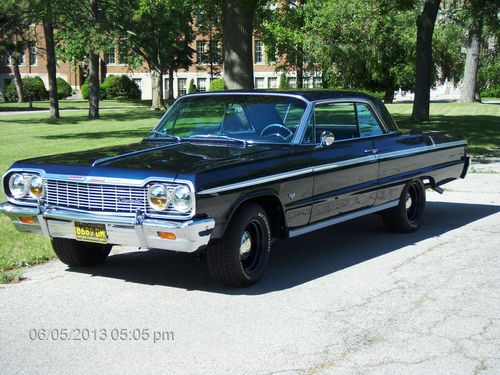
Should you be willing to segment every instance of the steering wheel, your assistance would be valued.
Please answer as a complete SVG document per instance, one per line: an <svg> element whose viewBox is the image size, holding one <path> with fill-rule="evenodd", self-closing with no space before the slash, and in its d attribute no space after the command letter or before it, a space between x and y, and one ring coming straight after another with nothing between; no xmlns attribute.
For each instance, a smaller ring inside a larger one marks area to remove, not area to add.
<svg viewBox="0 0 500 375"><path fill-rule="evenodd" d="M278 136L284 140L288 138L293 135L293 132L285 126L280 124L274 123L273 124L267 125L261 132L260 136L266 137L273 136ZM283 132L287 132L287 134L282 134Z"/></svg>

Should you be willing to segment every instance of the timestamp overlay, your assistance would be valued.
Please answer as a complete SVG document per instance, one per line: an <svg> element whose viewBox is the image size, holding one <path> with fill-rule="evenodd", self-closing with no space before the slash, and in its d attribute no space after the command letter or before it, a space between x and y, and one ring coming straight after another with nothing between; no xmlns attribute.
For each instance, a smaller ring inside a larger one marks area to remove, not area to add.
<svg viewBox="0 0 500 375"><path fill-rule="evenodd" d="M27 336L30 341L92 341L97 342L101 341L132 342L147 342L158 343L171 342L175 341L175 335L174 331L148 328L108 328L84 327L82 328L30 328L27 333Z"/></svg>

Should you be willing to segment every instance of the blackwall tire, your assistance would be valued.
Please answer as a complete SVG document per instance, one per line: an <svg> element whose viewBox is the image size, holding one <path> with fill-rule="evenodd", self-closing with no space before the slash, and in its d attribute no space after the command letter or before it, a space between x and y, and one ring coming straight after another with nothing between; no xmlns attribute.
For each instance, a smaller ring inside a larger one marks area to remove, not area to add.
<svg viewBox="0 0 500 375"><path fill-rule="evenodd" d="M97 244L78 241L70 239L56 238L52 238L52 244L53 250L61 261L62 262L71 267L88 267L97 265L105 261L112 247L111 245Z"/></svg>

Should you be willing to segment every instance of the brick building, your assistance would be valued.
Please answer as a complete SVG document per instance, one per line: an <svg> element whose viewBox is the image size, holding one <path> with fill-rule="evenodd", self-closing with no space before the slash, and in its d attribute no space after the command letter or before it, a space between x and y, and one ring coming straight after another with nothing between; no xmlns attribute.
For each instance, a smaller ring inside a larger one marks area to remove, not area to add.
<svg viewBox="0 0 500 375"><path fill-rule="evenodd" d="M181 70L174 73L174 97L186 94L190 80L194 81L198 91L206 91L209 87L210 77L210 65L207 61L208 47L208 40L200 35L196 39L191 46L195 51L193 58L193 63L187 71ZM123 52L118 46L101 54L100 59L100 77L102 82L108 75L127 75L140 87L142 94L142 99L151 99L151 81L148 68L146 64L134 69L123 63ZM21 77L27 77L40 76L48 88L48 80L44 52L45 42L40 25L35 26L36 44L26 48L20 66ZM278 88L280 73L275 72L275 65L266 61L265 47L260 40L254 39L253 44L254 76L255 89ZM85 69L80 64L58 61L57 76L66 80L77 92L85 78ZM0 91L14 80L13 68L9 56L0 56ZM304 87L321 87L321 77L304 77ZM287 72L287 80L290 87L295 87L295 72ZM168 90L168 75L164 75L164 98ZM222 66L215 64L216 71L223 77Z"/></svg>

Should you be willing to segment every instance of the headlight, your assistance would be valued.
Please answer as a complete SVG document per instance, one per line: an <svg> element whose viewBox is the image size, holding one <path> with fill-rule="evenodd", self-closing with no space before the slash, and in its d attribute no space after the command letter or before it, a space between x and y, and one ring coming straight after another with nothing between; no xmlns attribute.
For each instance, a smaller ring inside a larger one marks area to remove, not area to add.
<svg viewBox="0 0 500 375"><path fill-rule="evenodd" d="M179 186L174 189L172 193L172 202L174 209L182 213L187 213L191 209L192 205L192 196L191 192L189 188L185 186Z"/></svg>
<svg viewBox="0 0 500 375"><path fill-rule="evenodd" d="M26 178L22 175L17 173L12 175L9 179L9 188L10 192L15 199L19 199L24 197L27 194L28 190L28 182Z"/></svg>
<svg viewBox="0 0 500 375"><path fill-rule="evenodd" d="M162 211L167 208L168 204L169 204L168 193L167 189L162 185L156 184L151 186L148 190L148 201L152 208L157 211Z"/></svg>
<svg viewBox="0 0 500 375"><path fill-rule="evenodd" d="M31 197L36 199L41 197L43 195L44 187L43 179L39 176L35 176L37 175L31 177L29 185L29 194Z"/></svg>

